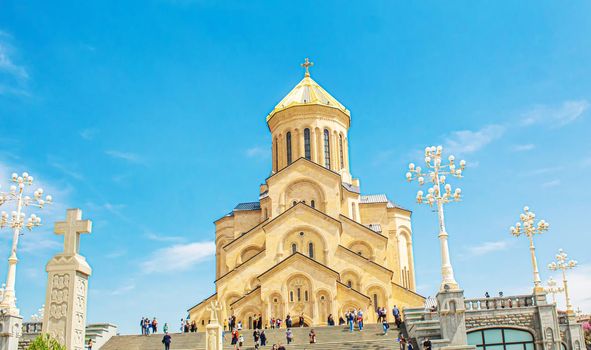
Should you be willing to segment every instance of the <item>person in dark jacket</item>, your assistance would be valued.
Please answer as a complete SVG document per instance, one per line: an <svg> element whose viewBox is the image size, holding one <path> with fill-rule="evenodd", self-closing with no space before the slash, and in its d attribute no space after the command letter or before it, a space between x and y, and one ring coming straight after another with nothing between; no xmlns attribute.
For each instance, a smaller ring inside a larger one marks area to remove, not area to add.
<svg viewBox="0 0 591 350"><path fill-rule="evenodd" d="M164 348L165 350L169 350L170 349L170 345L172 341L171 336L167 333L165 333L164 337L163 335L162 343L164 344Z"/></svg>
<svg viewBox="0 0 591 350"><path fill-rule="evenodd" d="M266 339L267 341L266 335L264 330L262 330L260 334L260 342L261 346L266 346Z"/></svg>

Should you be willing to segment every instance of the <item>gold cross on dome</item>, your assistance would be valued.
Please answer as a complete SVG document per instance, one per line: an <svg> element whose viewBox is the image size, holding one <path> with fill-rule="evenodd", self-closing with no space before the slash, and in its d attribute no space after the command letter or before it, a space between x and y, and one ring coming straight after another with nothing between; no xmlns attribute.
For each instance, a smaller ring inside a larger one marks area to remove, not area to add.
<svg viewBox="0 0 591 350"><path fill-rule="evenodd" d="M300 65L305 68L305 76L308 77L310 76L309 70L309 66L310 67L314 65L314 63L309 61L309 58L305 58L305 62Z"/></svg>
<svg viewBox="0 0 591 350"><path fill-rule="evenodd" d="M89 220L82 220L82 211L79 209L68 209L66 215L66 220L64 221L55 223L54 232L59 235L64 235L64 254L68 256L79 254L80 234L85 233L90 233L92 229L92 222Z"/></svg>

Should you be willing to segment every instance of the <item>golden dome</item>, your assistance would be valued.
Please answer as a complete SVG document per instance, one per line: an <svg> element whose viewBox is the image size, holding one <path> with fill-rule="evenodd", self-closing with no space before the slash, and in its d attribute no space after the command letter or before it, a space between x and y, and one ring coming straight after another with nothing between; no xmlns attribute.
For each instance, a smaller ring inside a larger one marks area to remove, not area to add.
<svg viewBox="0 0 591 350"><path fill-rule="evenodd" d="M338 109L350 117L350 112L340 103L317 83L307 73L305 77L277 104L271 113L267 116L266 120L269 121L273 115L280 111L284 110L293 106L306 105L322 105Z"/></svg>

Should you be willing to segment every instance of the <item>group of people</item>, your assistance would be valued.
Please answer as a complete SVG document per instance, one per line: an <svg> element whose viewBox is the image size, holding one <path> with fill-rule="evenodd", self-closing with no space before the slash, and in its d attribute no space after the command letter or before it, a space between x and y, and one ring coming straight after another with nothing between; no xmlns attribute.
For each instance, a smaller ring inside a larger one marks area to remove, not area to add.
<svg viewBox="0 0 591 350"><path fill-rule="evenodd" d="M401 334L398 339L397 341L399 342L400 346L400 350L414 350L414 348L412 344L412 339L407 339ZM432 343L429 338L426 338L423 342L422 344L423 350L431 350L432 348Z"/></svg>
<svg viewBox="0 0 591 350"><path fill-rule="evenodd" d="M152 333L157 333L158 331L158 322L156 318L151 319L147 317L142 317L141 321L140 322L141 334L146 336ZM165 323L163 330L165 333L168 332L168 325Z"/></svg>
<svg viewBox="0 0 591 350"><path fill-rule="evenodd" d="M189 319L181 319L180 324L180 332L183 333L187 333L191 332L191 333L199 331L198 330L197 323L194 321L191 322Z"/></svg>

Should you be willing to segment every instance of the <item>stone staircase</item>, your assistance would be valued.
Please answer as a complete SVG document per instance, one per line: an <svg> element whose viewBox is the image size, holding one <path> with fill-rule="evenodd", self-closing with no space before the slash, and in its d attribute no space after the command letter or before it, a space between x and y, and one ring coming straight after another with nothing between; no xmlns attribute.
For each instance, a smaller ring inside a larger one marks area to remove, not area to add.
<svg viewBox="0 0 591 350"><path fill-rule="evenodd" d="M337 349L391 350L399 347L397 340L399 333L393 324L387 335L383 335L381 324L366 325L361 333L356 329L351 334L345 326L323 327L314 327L317 338L317 344L309 344L308 334L311 328L291 328L295 338L291 345L286 345L285 328L279 329L268 329L264 331L267 336L267 346L260 349L270 349L273 344L282 344L288 349L332 350ZM118 336L112 337L100 350L162 350L162 334L145 336L137 335ZM182 333L172 334L171 350L205 350L205 333L198 333ZM254 349L252 330L243 330L245 343L242 349ZM228 331L224 338L224 350L235 349L230 343L230 335Z"/></svg>
<svg viewBox="0 0 591 350"><path fill-rule="evenodd" d="M413 345L415 349L421 349L423 346L417 347L418 344L421 344L427 338L431 339L433 349L444 347L449 345L449 339L442 339L440 323L437 313L428 311L423 307L419 308L407 308L403 310L403 314L405 322L405 328L408 335L413 341Z"/></svg>
<svg viewBox="0 0 591 350"><path fill-rule="evenodd" d="M103 345L107 343L111 338L117 334L117 326L107 323L100 323L96 324L89 324L86 326L85 339L85 344L88 344L88 340L91 339L93 340L93 350L97 350L101 349Z"/></svg>

